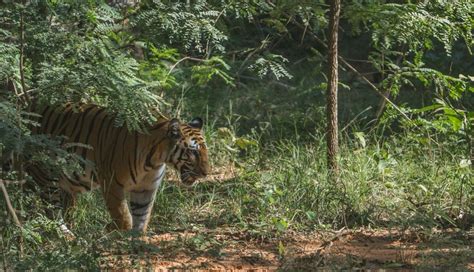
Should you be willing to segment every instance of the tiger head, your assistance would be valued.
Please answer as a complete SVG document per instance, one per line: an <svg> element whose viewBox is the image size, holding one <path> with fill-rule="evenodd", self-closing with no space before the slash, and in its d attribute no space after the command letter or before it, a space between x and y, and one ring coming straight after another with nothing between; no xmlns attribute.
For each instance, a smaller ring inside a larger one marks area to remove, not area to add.
<svg viewBox="0 0 474 272"><path fill-rule="evenodd" d="M176 119L170 120L169 127L169 134L170 138L174 139L176 144L172 150L168 161L178 170L182 182L187 185L191 185L199 178L205 177L210 171L210 167L208 159L208 153L202 130L203 122L201 118L194 118L192 121L186 124L180 122Z"/></svg>

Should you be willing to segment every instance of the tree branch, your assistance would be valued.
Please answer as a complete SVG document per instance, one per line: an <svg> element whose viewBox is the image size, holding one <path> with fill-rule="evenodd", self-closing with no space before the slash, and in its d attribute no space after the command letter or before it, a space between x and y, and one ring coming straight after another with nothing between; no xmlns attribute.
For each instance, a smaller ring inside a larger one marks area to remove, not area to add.
<svg viewBox="0 0 474 272"><path fill-rule="evenodd" d="M350 70L356 74L365 82L381 97L395 109L405 118L408 120L411 120L402 110L387 97L369 80L363 75L355 68L344 59L341 57L339 57L340 61Z"/></svg>
<svg viewBox="0 0 474 272"><path fill-rule="evenodd" d="M368 84L371 89L375 91L378 95L388 103L406 119L410 121L412 120L394 103L387 97L368 79L342 57L340 55L338 58L344 66L345 66L359 77L366 83ZM314 32L310 31L307 32L322 46L327 49L328 48L327 44L322 41ZM305 27L296 21L293 21L296 25L302 29L306 28Z"/></svg>
<svg viewBox="0 0 474 272"><path fill-rule="evenodd" d="M169 71L166 76L168 77L176 67L177 65L186 60L191 60L199 62L202 62L206 60L202 59L191 57L185 57L179 60L174 64L171 67Z"/></svg>

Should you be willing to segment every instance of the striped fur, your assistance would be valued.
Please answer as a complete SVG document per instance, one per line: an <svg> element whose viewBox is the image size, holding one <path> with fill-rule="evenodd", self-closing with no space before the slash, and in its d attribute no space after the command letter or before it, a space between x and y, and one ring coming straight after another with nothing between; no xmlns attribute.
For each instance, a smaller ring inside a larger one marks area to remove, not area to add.
<svg viewBox="0 0 474 272"><path fill-rule="evenodd" d="M187 124L180 123L177 119L161 119L144 134L137 132L129 132L126 128L114 126L114 117L98 106L92 105L75 106L70 104L61 109L50 107L46 107L34 111L42 115L41 126L34 129L33 133L66 136L67 142L87 144L92 148L76 147L75 152L83 158L91 161L94 165L85 165L84 174L63 175L58 179L49 178L47 171L35 165L27 165L27 171L41 187L49 191L58 187L64 190L69 196L73 205L78 194L96 188L101 188L108 209L116 227L125 230L132 229L140 231L146 231L156 192L164 177L166 165L170 165L179 171L182 183L192 184L195 180L208 174L209 168L207 150L202 133L202 120L197 118ZM130 194L130 207L127 203L126 195Z"/></svg>

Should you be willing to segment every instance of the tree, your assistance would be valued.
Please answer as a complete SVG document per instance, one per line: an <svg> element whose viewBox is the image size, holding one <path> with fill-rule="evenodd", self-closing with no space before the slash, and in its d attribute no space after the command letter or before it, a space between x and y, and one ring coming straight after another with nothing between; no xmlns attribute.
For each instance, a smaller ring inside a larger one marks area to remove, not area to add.
<svg viewBox="0 0 474 272"><path fill-rule="evenodd" d="M338 154L338 122L337 109L338 77L338 30L340 11L341 7L340 0L332 0L330 10L329 33L328 55L329 73L327 91L327 102L326 106L327 118L327 154L328 168L330 172L331 179L337 179L338 171L337 152Z"/></svg>

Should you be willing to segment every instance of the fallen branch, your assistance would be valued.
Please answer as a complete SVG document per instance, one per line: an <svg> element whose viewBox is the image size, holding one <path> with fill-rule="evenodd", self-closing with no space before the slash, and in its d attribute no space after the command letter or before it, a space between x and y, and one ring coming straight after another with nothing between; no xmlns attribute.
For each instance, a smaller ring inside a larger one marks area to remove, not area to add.
<svg viewBox="0 0 474 272"><path fill-rule="evenodd" d="M300 259L306 265L310 264L313 269L317 270L321 265L324 259L324 252L334 245L333 244L343 236L347 235L352 233L351 229L346 231L346 227L344 227L337 231L336 231L334 235L330 239L324 240L322 244L317 248L315 252L300 257ZM295 263L295 258L291 259L280 267L283 270L295 270L293 266Z"/></svg>
<svg viewBox="0 0 474 272"><path fill-rule="evenodd" d="M324 242L322 244L317 250L314 254L313 256L318 257L318 260L315 266L316 267L318 267L323 260L324 259L322 255L322 253L331 247L332 247L333 244L343 236L349 234L353 232L349 231L344 232L345 228L345 226L338 231L336 233L331 239L327 240Z"/></svg>

